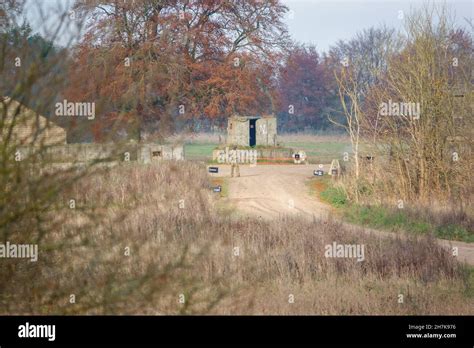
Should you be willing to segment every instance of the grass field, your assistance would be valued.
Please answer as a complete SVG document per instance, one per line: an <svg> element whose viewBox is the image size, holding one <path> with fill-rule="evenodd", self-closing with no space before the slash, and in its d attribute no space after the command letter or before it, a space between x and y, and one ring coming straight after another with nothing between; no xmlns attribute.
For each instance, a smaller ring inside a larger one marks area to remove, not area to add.
<svg viewBox="0 0 474 348"><path fill-rule="evenodd" d="M305 151L311 163L328 163L333 159L342 159L345 152L351 154L351 147L349 139L345 137L308 135L290 134L292 135L282 135L278 136L278 140L281 146ZM185 144L185 151L186 159L192 160L209 161L212 157L212 151L218 146L218 142L214 134L207 137L201 135L193 138Z"/></svg>
<svg viewBox="0 0 474 348"><path fill-rule="evenodd" d="M270 221L252 217L235 218L232 209L216 209L227 193L227 181L210 179L202 163L165 161L154 165L131 164L118 166L84 179L62 193L59 202L65 202L74 196L79 204L76 209L62 208L47 215L46 233L41 241L42 255L35 264L28 262L13 266L14 260L5 260L0 268L0 277L3 281L0 293L0 314L223 314L316 314L320 315L389 314L472 314L473 283L472 269L456 262L431 237L414 235L404 239L388 239L373 235L359 235L334 220L308 221L294 217L283 217ZM364 245L367 252L363 263L350 258L333 258L325 256L325 248L333 243ZM20 236L28 225L18 225L10 232ZM67 223L55 229L56 218L63 214ZM217 184L223 186L223 194L213 193L210 187ZM77 296L77 303L69 304L70 293ZM403 304L398 303L399 294L406 296Z"/></svg>
<svg viewBox="0 0 474 348"><path fill-rule="evenodd" d="M195 160L206 161L212 159L212 152L218 144L216 143L190 143L185 145L185 156L187 160Z"/></svg>
<svg viewBox="0 0 474 348"><path fill-rule="evenodd" d="M312 163L320 162L323 163L329 163L333 159L337 159L342 160L346 151L349 155L351 152L351 147L350 143L345 141L343 142L330 141L318 142L301 142L295 141L293 142L287 142L283 143L283 146L300 150L304 150Z"/></svg>

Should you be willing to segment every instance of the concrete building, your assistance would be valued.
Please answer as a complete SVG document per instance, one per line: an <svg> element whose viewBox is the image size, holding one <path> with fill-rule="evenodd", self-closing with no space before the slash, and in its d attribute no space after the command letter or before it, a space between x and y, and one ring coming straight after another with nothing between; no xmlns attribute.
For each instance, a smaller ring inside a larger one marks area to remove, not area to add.
<svg viewBox="0 0 474 348"><path fill-rule="evenodd" d="M276 146L277 126L277 122L275 116L243 116L235 115L228 118L227 137L227 145L250 146L255 146L259 145L266 146Z"/></svg>
<svg viewBox="0 0 474 348"><path fill-rule="evenodd" d="M9 143L18 146L42 146L61 145L66 144L66 139L67 135L66 130L39 114L16 101L9 98L4 98L0 103L0 114L3 118L5 108L7 109L5 122L0 133L0 141L5 142L7 134L13 123L12 132Z"/></svg>
<svg viewBox="0 0 474 348"><path fill-rule="evenodd" d="M152 144L140 144L138 152L138 161L147 164L155 161L164 160L184 160L185 157L184 152L184 145L166 145Z"/></svg>
<svg viewBox="0 0 474 348"><path fill-rule="evenodd" d="M66 130L14 100L0 97L0 117L4 117L4 108L7 112L4 125L0 131L0 141L5 145L10 127L12 131L8 144L18 150L23 158L35 152L37 147L42 146L46 147L42 153L51 163L86 163L97 160L112 161L137 161L143 163L150 163L162 160L184 160L185 156L183 144L164 145L149 143L137 143L131 142L124 144L120 143L90 144L67 144L67 134Z"/></svg>

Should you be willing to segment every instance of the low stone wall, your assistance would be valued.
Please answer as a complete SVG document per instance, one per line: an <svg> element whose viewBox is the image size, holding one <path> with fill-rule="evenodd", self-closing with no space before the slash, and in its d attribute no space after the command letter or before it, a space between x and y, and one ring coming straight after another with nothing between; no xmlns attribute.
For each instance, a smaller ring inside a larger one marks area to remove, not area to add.
<svg viewBox="0 0 474 348"><path fill-rule="evenodd" d="M259 158L269 158L273 159L282 158L286 158L290 159L292 156L294 152L294 150L290 148L286 148L276 149L271 148L269 149L257 149Z"/></svg>
<svg viewBox="0 0 474 348"><path fill-rule="evenodd" d="M50 163L85 163L100 160L108 162L118 161L137 161L143 163L150 163L154 161L165 160L185 160L184 145L175 145L143 144L129 143L131 144L70 144L47 147L42 152L44 160ZM39 149L32 147L21 147L17 150L24 159Z"/></svg>
<svg viewBox="0 0 474 348"><path fill-rule="evenodd" d="M245 148L240 148L241 150L256 151L257 155L257 159L291 159L294 152L294 150L290 148L257 148L253 149ZM213 150L212 155L212 160L217 161L222 154L226 152L226 148L217 149ZM232 147L228 147L228 151L231 151Z"/></svg>
<svg viewBox="0 0 474 348"><path fill-rule="evenodd" d="M167 145L147 144L143 144L138 151L138 157L140 162L147 163L151 163L152 161L163 160L184 160L185 158L183 145L175 146Z"/></svg>

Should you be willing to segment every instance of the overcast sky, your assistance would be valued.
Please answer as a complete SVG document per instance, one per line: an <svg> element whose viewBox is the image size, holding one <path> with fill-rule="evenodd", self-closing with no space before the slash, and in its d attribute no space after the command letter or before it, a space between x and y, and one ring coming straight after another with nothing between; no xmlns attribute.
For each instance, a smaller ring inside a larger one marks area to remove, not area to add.
<svg viewBox="0 0 474 348"><path fill-rule="evenodd" d="M420 8L426 1L418 0L303 0L282 0L291 9L286 19L290 33L294 39L300 42L313 44L320 50L326 50L339 39L347 40L353 37L355 33L369 27L383 24L398 29L402 29L403 21L399 19L400 10L404 14L409 13L411 9ZM455 15L456 23L465 25L465 17L472 19L474 8L472 0L453 0L445 2ZM444 1L436 1L436 3L444 3Z"/></svg>
<svg viewBox="0 0 474 348"><path fill-rule="evenodd" d="M285 17L291 36L297 41L315 45L319 51L326 50L339 39L347 40L363 29L384 24L401 30L404 21L399 19L401 10L403 14L409 13L411 9L419 8L426 0L282 0L283 3L289 7L290 11ZM27 19L31 22L34 29L44 33L44 28L48 28L50 32L58 23L58 6L63 10L68 8L74 0L29 0ZM464 18L473 18L474 6L474 0L447 0L445 1L430 1L438 3L446 3L453 13L458 24L466 25ZM44 10L49 20L43 21L38 13L38 2ZM58 42L64 46L67 42L70 36L64 35Z"/></svg>

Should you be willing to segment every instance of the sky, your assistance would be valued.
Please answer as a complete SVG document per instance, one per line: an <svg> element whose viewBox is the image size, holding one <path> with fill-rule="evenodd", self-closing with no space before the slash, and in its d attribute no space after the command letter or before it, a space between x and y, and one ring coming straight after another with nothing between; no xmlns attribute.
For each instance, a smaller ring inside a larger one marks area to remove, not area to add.
<svg viewBox="0 0 474 348"><path fill-rule="evenodd" d="M351 39L359 31L372 26L378 26L383 24L401 30L403 25L403 20L399 19L409 13L411 9L419 9L426 1L420 0L329 0L282 0L284 4L290 8L285 20L288 25L289 32L296 41L315 45L318 51L325 51L339 39L346 40ZM464 26L466 22L464 18L473 18L474 10L474 0L452 0L450 1L436 1L436 3L445 3L455 14L455 22Z"/></svg>
<svg viewBox="0 0 474 348"><path fill-rule="evenodd" d="M420 8L427 0L281 0L290 10L284 18L288 26L290 35L298 42L315 45L319 51L326 51L332 45L340 39L347 40L355 36L355 34L363 29L384 24L397 29L402 29L403 23L402 17L409 13L411 9ZM28 0L27 17L34 29L42 33L46 30L53 31L59 21L57 16L58 8L65 9L69 8L74 0ZM474 18L474 0L447 0L443 1L431 0L436 3L446 3L455 16L454 20L458 24L466 26L465 18ZM57 42L62 45L66 44L71 36L63 35ZM43 8L45 13L47 13L46 20L41 20L46 16L41 16L38 11L38 2ZM71 33L74 27L69 27Z"/></svg>

